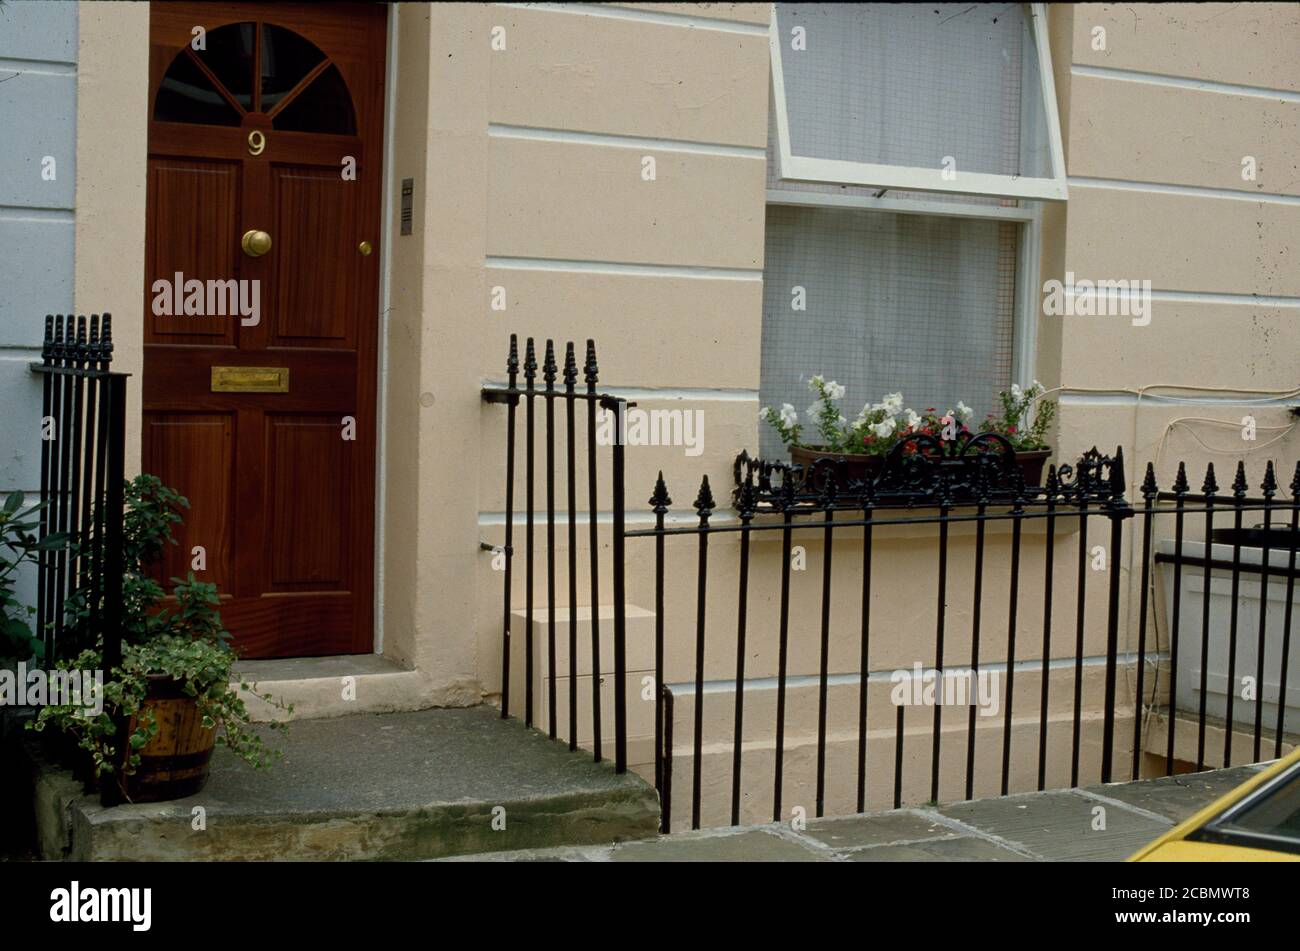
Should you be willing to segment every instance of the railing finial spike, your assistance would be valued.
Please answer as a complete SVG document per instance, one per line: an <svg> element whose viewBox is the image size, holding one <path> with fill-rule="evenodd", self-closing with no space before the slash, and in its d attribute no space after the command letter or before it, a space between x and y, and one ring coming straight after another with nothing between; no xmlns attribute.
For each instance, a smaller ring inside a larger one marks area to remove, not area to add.
<svg viewBox="0 0 1300 951"><path fill-rule="evenodd" d="M526 380L531 384L536 378L538 366L536 356L534 339L531 336L526 339L524 365L524 375Z"/></svg>
<svg viewBox="0 0 1300 951"><path fill-rule="evenodd" d="M1143 496L1149 499L1158 494L1158 486L1155 474L1153 461L1148 460L1146 467L1145 474L1141 489Z"/></svg>
<svg viewBox="0 0 1300 951"><path fill-rule="evenodd" d="M588 338L586 342L586 349L584 369L584 377L590 391L594 392L595 387L598 380L598 369L594 339Z"/></svg>
<svg viewBox="0 0 1300 951"><path fill-rule="evenodd" d="M746 521L754 516L757 505L756 491L752 479L752 474L740 485L737 495L736 506L740 519Z"/></svg>
<svg viewBox="0 0 1300 951"><path fill-rule="evenodd" d="M1245 499L1249 486L1246 475L1244 460L1238 460L1234 480L1232 486L1234 498L1239 499Z"/></svg>
<svg viewBox="0 0 1300 951"><path fill-rule="evenodd" d="M547 385L548 389L553 387L557 374L558 369L555 356L554 343L552 339L547 338L545 352L543 363L543 378Z"/></svg>
<svg viewBox="0 0 1300 951"><path fill-rule="evenodd" d="M87 319L85 314L77 316L77 328L74 359L78 366L84 366L88 354L87 343Z"/></svg>
<svg viewBox="0 0 1300 951"><path fill-rule="evenodd" d="M707 519L716 506L711 490L707 473L702 478L699 492L693 505L701 519Z"/></svg>
<svg viewBox="0 0 1300 951"><path fill-rule="evenodd" d="M570 391L574 389L577 379L578 373L575 354L575 347L573 341L567 341L566 345L563 374L563 379L566 389Z"/></svg>
<svg viewBox="0 0 1300 951"><path fill-rule="evenodd" d="M660 470L649 503L656 514L662 514L667 512L672 503L663 476L662 470Z"/></svg>
<svg viewBox="0 0 1300 951"><path fill-rule="evenodd" d="M517 334L511 333L507 362L507 371L512 380L516 377L519 370L519 362L517 338Z"/></svg>
<svg viewBox="0 0 1300 951"><path fill-rule="evenodd" d="M1275 495L1278 488L1278 484L1275 473L1274 464L1272 460L1266 461L1266 469L1264 478L1261 487L1266 498L1270 499Z"/></svg>
<svg viewBox="0 0 1300 951"><path fill-rule="evenodd" d="M1205 495L1210 496L1214 495L1217 491L1219 487L1215 477L1214 466L1213 461L1207 463L1206 475L1203 482L1202 491Z"/></svg>
<svg viewBox="0 0 1300 951"><path fill-rule="evenodd" d="M104 312L102 316L101 329L101 364L100 369L107 370L111 363L114 350L112 335L112 316L110 312Z"/></svg>
<svg viewBox="0 0 1300 951"><path fill-rule="evenodd" d="M1187 475L1185 462L1180 461L1173 487L1173 491L1177 494L1186 494L1190 488L1190 484Z"/></svg>

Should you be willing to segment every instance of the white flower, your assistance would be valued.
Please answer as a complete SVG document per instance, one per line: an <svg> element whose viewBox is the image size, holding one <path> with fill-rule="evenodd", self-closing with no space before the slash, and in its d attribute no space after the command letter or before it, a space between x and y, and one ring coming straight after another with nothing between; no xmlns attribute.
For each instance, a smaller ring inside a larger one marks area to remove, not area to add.
<svg viewBox="0 0 1300 951"><path fill-rule="evenodd" d="M783 403L779 416L780 423L787 428L791 428L797 423L798 417L797 413L791 403Z"/></svg>
<svg viewBox="0 0 1300 951"><path fill-rule="evenodd" d="M845 394L846 388L835 381L831 381L825 384L825 394L827 399L832 400L840 400Z"/></svg>
<svg viewBox="0 0 1300 951"><path fill-rule="evenodd" d="M913 429L917 428L922 421L921 416L916 413L913 409L910 408L905 411L904 421L907 428Z"/></svg>
<svg viewBox="0 0 1300 951"><path fill-rule="evenodd" d="M1022 398L1023 392L1020 386L1012 382L1010 390L1012 398L1018 401Z"/></svg>
<svg viewBox="0 0 1300 951"><path fill-rule="evenodd" d="M973 409L965 404L960 399L957 403L957 416L964 422L969 420L973 415Z"/></svg>
<svg viewBox="0 0 1300 951"><path fill-rule="evenodd" d="M871 426L871 430L875 436L883 438L893 434L895 427L895 420L891 417L885 419L878 423Z"/></svg>
<svg viewBox="0 0 1300 951"><path fill-rule="evenodd" d="M882 406L891 416L897 416L903 409L904 400L900 391L895 393L887 394L883 397Z"/></svg>
<svg viewBox="0 0 1300 951"><path fill-rule="evenodd" d="M810 378L808 386L810 391L817 393L819 393L824 382L823 375L817 374Z"/></svg>

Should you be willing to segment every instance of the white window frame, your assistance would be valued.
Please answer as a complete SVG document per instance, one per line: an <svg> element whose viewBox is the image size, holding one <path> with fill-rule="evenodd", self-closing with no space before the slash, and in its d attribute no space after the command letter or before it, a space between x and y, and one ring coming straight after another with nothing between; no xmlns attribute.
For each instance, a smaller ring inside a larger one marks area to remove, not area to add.
<svg viewBox="0 0 1300 951"><path fill-rule="evenodd" d="M1037 54L1047 125L1052 172L1051 179L962 171L955 180L944 180L944 169L823 159L792 155L782 64L783 39L778 29L776 4L772 3L769 38L780 178L789 181L862 186L911 191L958 193L1017 199L1062 201L1067 199L1068 191L1051 59L1046 27L1045 4L1028 3Z"/></svg>

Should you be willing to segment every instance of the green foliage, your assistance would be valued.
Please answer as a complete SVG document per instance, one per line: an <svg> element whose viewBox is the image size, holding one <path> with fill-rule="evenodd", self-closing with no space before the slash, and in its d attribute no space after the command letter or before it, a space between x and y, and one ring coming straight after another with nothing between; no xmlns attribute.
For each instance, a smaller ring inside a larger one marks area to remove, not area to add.
<svg viewBox="0 0 1300 951"><path fill-rule="evenodd" d="M152 476L142 475L126 485L124 524L124 590L123 662L105 675L103 712L90 717L84 707L48 705L27 726L40 732L50 725L72 737L92 758L97 775L122 771L129 776L141 762L139 752L159 730L154 715L145 702L151 678L177 681L185 695L195 698L205 727L216 730L216 741L257 768L266 768L279 753L268 748L260 735L252 731L242 693L252 693L290 714L293 708L261 693L241 677L231 684L236 657L219 613L219 595L216 585L196 580L192 572L184 579L171 578L173 603L163 606L164 590L147 572L168 544L174 544L173 528L183 520L179 513L189 502ZM98 639L60 667L93 671L103 667L102 641ZM67 611L83 627L91 614L83 591L69 599ZM119 723L131 724L124 752L117 732ZM286 729L285 723L272 723L270 729Z"/></svg>
<svg viewBox="0 0 1300 951"><path fill-rule="evenodd" d="M39 527L39 514L44 502L23 509L24 494L18 490L6 497L0 509L0 667L10 667L43 653L43 641L31 624L36 612L34 607L21 603L16 596L15 589L18 572L23 565L34 563L40 552L55 552L66 546L68 537L63 533L51 533L39 540L34 533Z"/></svg>
<svg viewBox="0 0 1300 951"><path fill-rule="evenodd" d="M1056 405L1054 401L1041 399L1044 389L1043 384L1036 382L1023 390L1017 385L1013 385L1010 390L1000 392L999 397L1002 413L1000 417L991 413L983 429L1003 434L1017 451L1049 449L1046 437L1047 431L1055 417ZM1027 421L1032 408L1034 412L1032 422Z"/></svg>

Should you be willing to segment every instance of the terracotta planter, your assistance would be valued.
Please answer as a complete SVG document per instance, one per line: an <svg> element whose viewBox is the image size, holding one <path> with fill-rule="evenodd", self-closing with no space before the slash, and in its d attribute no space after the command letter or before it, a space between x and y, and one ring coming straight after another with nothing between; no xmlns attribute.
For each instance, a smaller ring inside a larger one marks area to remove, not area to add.
<svg viewBox="0 0 1300 951"><path fill-rule="evenodd" d="M875 478L882 470L885 457L881 455L853 454L826 452L814 447L790 447L791 462L802 466L806 469L819 459L844 460L843 470L835 469L837 483L841 482L841 473L844 480L868 481Z"/></svg>
<svg viewBox="0 0 1300 951"><path fill-rule="evenodd" d="M179 682L163 675L152 675L143 706L153 711L158 728L156 735L139 751L141 759L135 773L127 777L124 792L131 802L154 802L183 798L198 793L207 782L210 759L215 745L215 730L203 727L197 701L184 693ZM133 717L127 731L128 735L135 729L137 720Z"/></svg>
<svg viewBox="0 0 1300 951"><path fill-rule="evenodd" d="M1051 448L1041 450L1029 450L1017 452L1016 459L1027 487L1041 487L1043 483L1043 474L1047 459L1053 454Z"/></svg>
<svg viewBox="0 0 1300 951"><path fill-rule="evenodd" d="M819 459L844 460L842 472L845 479L863 481L877 477L883 469L885 457L880 455L851 454L826 452L814 447L790 447L791 461L806 468ZM1043 474L1046 462L1052 453L1051 449L1020 451L1016 455L1016 463L1024 478L1026 487L1041 487L1043 480ZM837 470L837 480L841 477Z"/></svg>

